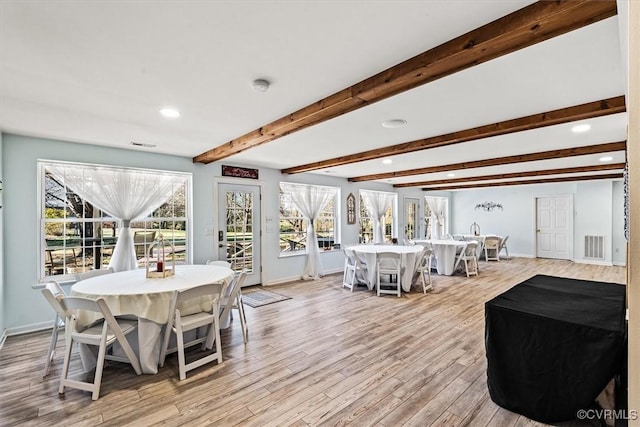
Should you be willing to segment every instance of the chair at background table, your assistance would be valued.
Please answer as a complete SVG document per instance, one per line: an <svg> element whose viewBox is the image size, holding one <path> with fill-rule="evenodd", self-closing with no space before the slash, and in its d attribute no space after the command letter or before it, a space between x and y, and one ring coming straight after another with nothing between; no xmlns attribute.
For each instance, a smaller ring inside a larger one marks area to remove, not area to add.
<svg viewBox="0 0 640 427"><path fill-rule="evenodd" d="M376 257L377 267L377 276L376 287L377 295L386 294L401 296L401 278L402 274L401 257L400 253L388 252L379 252ZM381 284L381 275L390 275L390 281L387 283ZM396 277L396 282L392 282L394 274ZM384 286L392 289L383 289L382 286Z"/></svg>
<svg viewBox="0 0 640 427"><path fill-rule="evenodd" d="M148 247L154 242L156 235L156 231L135 231L133 236L134 244L136 255L136 259L143 258L147 256L146 252Z"/></svg>
<svg viewBox="0 0 640 427"><path fill-rule="evenodd" d="M479 271L478 266L477 254L476 252L478 243L475 241L473 241L468 243L459 256L459 261L464 262L466 275L468 277L472 275L478 276Z"/></svg>
<svg viewBox="0 0 640 427"><path fill-rule="evenodd" d="M56 314L53 325L50 345L47 354L43 376L44 378L48 375L52 361L55 355L55 351L60 331L64 331L65 326L66 314L64 307L61 304L62 299L66 296L63 290L57 282L53 281L45 284L44 287L41 291L42 293L54 310Z"/></svg>
<svg viewBox="0 0 640 427"><path fill-rule="evenodd" d="M206 263L206 265L214 265L221 266L229 268L231 268L231 263L223 260L207 260Z"/></svg>
<svg viewBox="0 0 640 427"><path fill-rule="evenodd" d="M431 248L427 247L423 251L416 271L420 274L420 278L423 288L423 293L426 294L427 290L432 290L431 266L433 251ZM424 277L425 273L427 274L428 278L428 286Z"/></svg>
<svg viewBox="0 0 640 427"><path fill-rule="evenodd" d="M344 270L343 277L343 287L349 288L352 292L357 283L358 273L362 277L366 274L366 269L363 265L360 259L357 255L353 249L348 248L344 248L345 260Z"/></svg>
<svg viewBox="0 0 640 427"><path fill-rule="evenodd" d="M485 260L488 261L494 260L495 261L499 261L500 243L500 237L496 236L486 236L484 244L484 248Z"/></svg>
<svg viewBox="0 0 640 427"><path fill-rule="evenodd" d="M93 300L76 297L64 297L61 304L67 313L67 326L70 330L66 334L69 339L66 344L66 348L62 374L59 390L60 395L65 392L65 387L69 387L92 392L92 400L97 400L99 395L105 359L131 363L137 375L142 375L140 363L128 341L126 335L135 331L138 324L137 320L131 320L115 319L104 299ZM94 380L92 383L70 379L68 377L71 355L74 342L95 346L99 347ZM88 311L97 313L104 318L85 327L77 324L78 311ZM107 348L115 342L119 343L127 358L107 355Z"/></svg>
<svg viewBox="0 0 640 427"><path fill-rule="evenodd" d="M242 295L241 288L245 280L247 275L246 271L242 271L234 277L234 278L223 295L221 303L221 307L220 322L228 316L232 319L232 309L238 310L242 331L244 343L246 344L248 340L248 328L242 300ZM210 338L214 338L211 335Z"/></svg>
<svg viewBox="0 0 640 427"><path fill-rule="evenodd" d="M186 377L186 372L213 361L217 360L218 364L222 363L222 353L220 339L220 320L219 303L223 288L223 284L207 284L181 291L175 291L170 306L170 318L166 326L164 339L159 359L160 367L164 366L167 353L178 352L179 370L179 378L183 381ZM184 352L185 348L202 343L202 351L208 348L209 336L215 337L216 352L186 364ZM192 314L182 314L186 301L199 303L203 297L209 297L211 301L211 310L203 311ZM184 333L204 326L208 326L209 330L204 336L198 337L188 342L184 342ZM171 332L176 335L176 347L168 349Z"/></svg>
<svg viewBox="0 0 640 427"><path fill-rule="evenodd" d="M499 253L503 250L506 252L506 259L508 262L509 258L509 252L506 244L509 237L507 234L500 242L498 254Z"/></svg>
<svg viewBox="0 0 640 427"><path fill-rule="evenodd" d="M87 279L94 277L101 276L101 275L114 273L114 271L113 267L109 267L108 269L98 269L90 270L82 273L78 273L76 276L78 282L79 281Z"/></svg>

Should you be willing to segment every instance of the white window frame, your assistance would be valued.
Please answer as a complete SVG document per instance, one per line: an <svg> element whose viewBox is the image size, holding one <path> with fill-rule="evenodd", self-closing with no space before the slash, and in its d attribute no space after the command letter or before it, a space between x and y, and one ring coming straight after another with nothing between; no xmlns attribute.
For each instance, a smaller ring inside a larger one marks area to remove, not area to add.
<svg viewBox="0 0 640 427"><path fill-rule="evenodd" d="M319 188L329 188L336 191L333 202L334 207L333 212L333 244L341 244L341 229L340 225L341 211L341 190L339 187L309 184L305 184L282 181L278 185L278 203L279 211L281 211L282 203L282 196L281 198L282 189L281 184L294 184L298 186L303 186ZM302 249L289 251L280 249L281 240L280 223L283 219L282 215L279 213L278 229L279 257L285 257L299 255L306 255L308 252L307 245ZM307 220L301 216L296 218L300 218L302 221L301 232L306 235ZM316 233L319 239L317 221L320 219L316 219ZM330 251L334 250L332 244Z"/></svg>
<svg viewBox="0 0 640 427"><path fill-rule="evenodd" d="M179 221L185 223L184 245L185 249L185 258L183 263L192 264L193 241L192 220L192 174L190 173L117 166L110 165L94 164L39 159L37 163L38 183L37 187L38 201L38 226L39 240L37 262L37 272L40 283L54 279L59 282L69 282L77 280L77 272L48 275L46 269L47 246L45 228L46 224L53 223L73 224L78 223L98 223L111 222L106 214L99 217L74 219L70 218L55 220L48 219L45 215L46 202L45 175L46 167L50 165L69 167L87 167L98 166L102 168L110 168L122 170L153 172L164 174L183 175L185 179L185 217L154 217L152 213L149 217L137 219L131 222L133 224L144 224L143 229L151 232L152 228L147 228L148 223L163 221ZM95 245L104 248L110 245ZM168 237L164 236L166 240L172 241Z"/></svg>
<svg viewBox="0 0 640 427"><path fill-rule="evenodd" d="M398 204L398 193L390 192L379 191L379 193L385 193L391 195L393 198L391 209L391 232L390 239L398 238L398 211L399 213ZM362 188L358 193L358 203L360 207L358 211L358 223L359 227L358 232L358 240L360 243L364 243L362 233L361 234L362 229L361 224L362 218L366 218L370 219L373 224L373 219L364 205L361 192L362 192ZM366 216L362 216L362 212L366 212ZM386 241L386 233L385 236L385 243ZM365 190L366 191L373 191L371 190ZM371 242L365 242L368 243L373 243ZM388 241L391 243L391 240ZM386 232L386 226L385 229Z"/></svg>

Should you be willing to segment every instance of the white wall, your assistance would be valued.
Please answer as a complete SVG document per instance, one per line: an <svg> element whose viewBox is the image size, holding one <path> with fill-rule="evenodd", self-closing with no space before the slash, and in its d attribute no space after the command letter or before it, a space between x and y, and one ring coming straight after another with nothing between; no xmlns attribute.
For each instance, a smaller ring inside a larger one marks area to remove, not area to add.
<svg viewBox="0 0 640 427"><path fill-rule="evenodd" d="M40 228L38 216L37 183L37 159L44 159L81 162L188 172L193 173L193 262L198 263L217 258L214 236L206 235L205 230L213 225L217 226L214 198L214 181L221 178L221 162L205 165L193 163L191 158L155 154L144 151L126 150L5 134L2 143L5 187L4 196L5 204L0 215L4 214L7 226L4 237L11 250L4 252L4 302L0 322L11 334L43 326L52 321L51 310L40 293L30 287L38 281L37 255ZM304 267L305 255L281 257L279 251L278 221L279 217L279 182L284 181L337 186L341 188L341 200L343 204L350 191L357 197L360 188L385 191L395 191L390 185L375 183L351 183L344 179L318 174L283 175L278 170L259 168L260 181L264 182L264 192L262 196L262 215L273 220L272 233L263 232L264 247L263 256L263 283L268 285L299 278ZM341 251L321 252L321 258L325 272L342 271L344 259ZM356 243L358 239L358 225L347 225L345 214L340 217L342 244ZM399 205L402 210L402 195L409 195L423 199L424 193L419 189L405 189L399 195ZM248 179L247 184L256 183Z"/></svg>
<svg viewBox="0 0 640 427"><path fill-rule="evenodd" d="M614 265L626 265L626 254L627 242L624 235L624 186L622 181L613 181L612 208L612 261Z"/></svg>
<svg viewBox="0 0 640 427"><path fill-rule="evenodd" d="M4 294L4 273L3 262L4 256L3 217L3 209L0 209L0 343L2 342L5 330L4 322L4 318L2 314L6 312L4 301L5 301ZM0 180L4 182L2 165L3 153L3 136L0 131ZM0 191L0 206L4 205L3 191Z"/></svg>
<svg viewBox="0 0 640 427"><path fill-rule="evenodd" d="M454 233L468 233L470 225L475 221L480 225L482 234L510 235L508 245L511 255L535 257L535 197L566 195L572 195L574 206L574 261L586 262L583 256L584 236L590 234L605 235L605 263L624 262L626 246L623 244L624 238L616 227L620 226L623 220L621 183L607 181L587 181L576 183L535 184L519 186L469 190L452 192L452 223ZM474 209L476 204L488 201L502 204L504 209L489 212Z"/></svg>

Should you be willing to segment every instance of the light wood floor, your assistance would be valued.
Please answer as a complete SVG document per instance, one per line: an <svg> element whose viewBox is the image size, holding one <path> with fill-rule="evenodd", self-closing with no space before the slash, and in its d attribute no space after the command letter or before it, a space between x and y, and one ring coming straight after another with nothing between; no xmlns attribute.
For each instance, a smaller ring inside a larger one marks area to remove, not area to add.
<svg viewBox="0 0 640 427"><path fill-rule="evenodd" d="M176 356L156 375L137 376L128 365L111 362L104 372L100 400L92 402L89 393L70 389L63 396L57 393L64 340L59 341L58 354L49 377L42 379L43 358L49 341L49 333L9 337L0 353L0 425L60 425L143 426L147 425L286 426L326 425L385 426L471 425L477 426L541 425L494 405L487 394L484 342L484 302L534 274L545 274L582 279L624 283L625 269L548 260L514 259L507 262L480 262L481 272L478 278L434 276L434 291L425 295L417 287L400 298L392 296L376 297L373 292L359 289L352 293L341 288L341 275L330 275L319 281L302 281L270 288L293 299L247 310L250 343L244 346L237 318L222 335L224 362L219 366L214 363L188 373L187 381L178 381ZM76 352L72 368L77 375L81 373L80 362Z"/></svg>

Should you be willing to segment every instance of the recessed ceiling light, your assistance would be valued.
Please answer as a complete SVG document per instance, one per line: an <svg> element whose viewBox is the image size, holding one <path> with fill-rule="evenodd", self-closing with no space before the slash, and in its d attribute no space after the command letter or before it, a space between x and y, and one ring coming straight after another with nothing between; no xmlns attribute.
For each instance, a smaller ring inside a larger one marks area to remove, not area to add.
<svg viewBox="0 0 640 427"><path fill-rule="evenodd" d="M392 163L392 159L385 159L381 161L383 162L381 163L386 164L390 164Z"/></svg>
<svg viewBox="0 0 640 427"><path fill-rule="evenodd" d="M165 117L168 118L176 118L180 117L180 113L177 109L170 107L165 107L160 110L160 114Z"/></svg>
<svg viewBox="0 0 640 427"><path fill-rule="evenodd" d="M591 125L587 123L582 124L576 125L572 127L572 132L575 133L580 133L589 131L591 129Z"/></svg>
<svg viewBox="0 0 640 427"><path fill-rule="evenodd" d="M455 173L450 173L446 176L451 177L455 177Z"/></svg>
<svg viewBox="0 0 640 427"><path fill-rule="evenodd" d="M599 161L604 162L608 162L613 160L613 157L611 156L604 156L600 158L599 157Z"/></svg>
<svg viewBox="0 0 640 427"><path fill-rule="evenodd" d="M251 86L253 90L260 92L265 92L268 90L270 86L270 82L264 79L257 79L253 81Z"/></svg>
<svg viewBox="0 0 640 427"><path fill-rule="evenodd" d="M382 126L386 128L397 128L403 126L408 123L407 122L407 121L403 119L389 119L391 120L387 120L382 123Z"/></svg>

